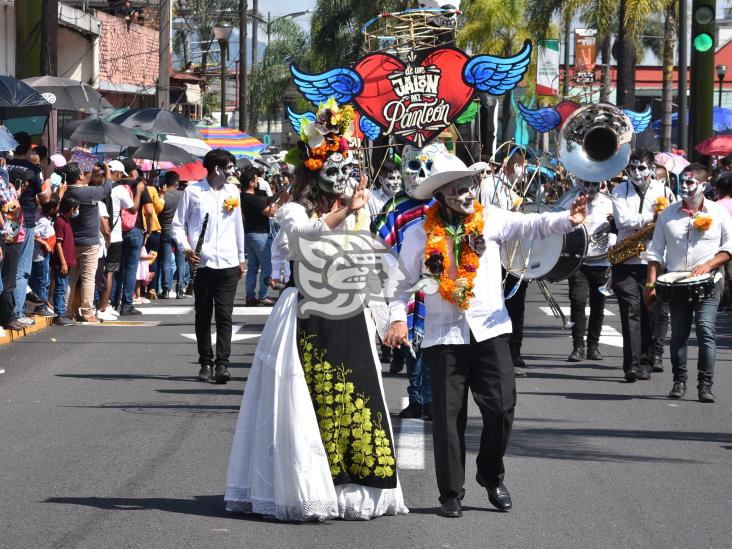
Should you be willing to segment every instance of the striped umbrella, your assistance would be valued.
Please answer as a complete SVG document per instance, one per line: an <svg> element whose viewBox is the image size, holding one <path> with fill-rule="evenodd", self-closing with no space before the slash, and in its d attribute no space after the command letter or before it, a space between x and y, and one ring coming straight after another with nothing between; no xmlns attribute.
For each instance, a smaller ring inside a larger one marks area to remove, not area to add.
<svg viewBox="0 0 732 549"><path fill-rule="evenodd" d="M254 158L258 157L260 152L266 148L264 144L255 138L243 132L233 129L221 127L199 127L203 140L214 149L217 148L222 148L229 151L237 158Z"/></svg>

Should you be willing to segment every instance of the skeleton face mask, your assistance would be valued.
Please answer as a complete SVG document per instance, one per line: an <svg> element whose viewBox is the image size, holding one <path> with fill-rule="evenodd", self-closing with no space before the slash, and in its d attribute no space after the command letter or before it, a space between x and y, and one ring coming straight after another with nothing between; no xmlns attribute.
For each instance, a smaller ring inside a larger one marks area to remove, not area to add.
<svg viewBox="0 0 732 549"><path fill-rule="evenodd" d="M696 208L700 205L704 195L704 191L706 187L706 182L696 179L691 172L683 173L679 187L680 195L685 205Z"/></svg>
<svg viewBox="0 0 732 549"><path fill-rule="evenodd" d="M632 159L628 166L628 171L631 181L637 185L645 187L650 183L651 178L651 174L655 172L655 165L649 165L643 161Z"/></svg>
<svg viewBox="0 0 732 549"><path fill-rule="evenodd" d="M378 179L382 189L387 196L392 197L396 195L401 190L402 182L402 178L399 170L395 169L388 172L384 175L380 175Z"/></svg>
<svg viewBox="0 0 732 549"><path fill-rule="evenodd" d="M479 180L475 177L465 177L445 185L439 192L441 193L446 207L460 215L468 215L474 213L474 204L479 188Z"/></svg>
<svg viewBox="0 0 732 549"><path fill-rule="evenodd" d="M591 202L599 195L601 183L599 182L593 182L581 180L581 184L582 188L582 193L586 195Z"/></svg>
<svg viewBox="0 0 732 549"><path fill-rule="evenodd" d="M405 146L403 153L403 160L402 173L404 182L405 192L411 197L415 189L432 173L432 164L436 154L448 152L443 143L432 143L421 149L414 148L410 145Z"/></svg>
<svg viewBox="0 0 732 549"><path fill-rule="evenodd" d="M349 184L349 180L351 180L352 160L344 157L341 153L333 153L326 159L318 176L318 183L322 191L330 194L350 196L355 188L354 184L350 189L350 194L348 194Z"/></svg>

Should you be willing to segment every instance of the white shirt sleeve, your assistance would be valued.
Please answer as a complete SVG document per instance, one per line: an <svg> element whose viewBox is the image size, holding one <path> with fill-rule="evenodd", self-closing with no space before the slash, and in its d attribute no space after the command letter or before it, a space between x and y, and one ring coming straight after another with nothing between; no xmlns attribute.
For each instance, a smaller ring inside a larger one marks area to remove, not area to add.
<svg viewBox="0 0 732 549"><path fill-rule="evenodd" d="M496 235L498 241L521 240L525 239L540 240L554 234L561 234L570 232L575 229L569 219L569 211L524 214L517 212L511 212L490 207L486 213L485 225L491 229L483 231L488 239L492 235Z"/></svg>
<svg viewBox="0 0 732 549"><path fill-rule="evenodd" d="M663 211L659 216L656 223L651 241L646 253L646 258L648 262L652 261L660 264L663 269L665 266L666 234L666 227L668 216L663 214Z"/></svg>
<svg viewBox="0 0 732 549"><path fill-rule="evenodd" d="M239 262L244 263L246 259L245 254L245 237L243 220L242 211L240 207L235 208L235 234L238 254Z"/></svg>
<svg viewBox="0 0 732 549"><path fill-rule="evenodd" d="M301 204L291 202L281 207L276 214L276 220L281 229L284 230L289 240L295 239L299 235L306 235L315 234L323 232L330 232L330 229L322 217L313 219L309 218L305 209Z"/></svg>
<svg viewBox="0 0 732 549"><path fill-rule="evenodd" d="M719 251L725 251L732 255L732 216L726 215L726 212L722 212L721 219L721 239Z"/></svg>
<svg viewBox="0 0 732 549"><path fill-rule="evenodd" d="M425 248L426 237L422 225L416 225L409 228L404 235L399 256L399 269L392 269L389 284L389 292L392 296L389 301L390 317L390 322L402 321L406 323L409 299L414 292L414 287L420 281L422 260Z"/></svg>
<svg viewBox="0 0 732 549"><path fill-rule="evenodd" d="M630 183L624 183L616 188L613 193L613 215L618 229L639 229L653 220L653 212L639 213L635 204L635 200L627 200L626 195L630 198L629 187ZM633 194L633 198L641 199L637 195Z"/></svg>
<svg viewBox="0 0 732 549"><path fill-rule="evenodd" d="M184 251L191 248L191 247L186 234L186 223L188 214L190 191L186 189L183 193L173 218L172 225L174 238L179 248Z"/></svg>

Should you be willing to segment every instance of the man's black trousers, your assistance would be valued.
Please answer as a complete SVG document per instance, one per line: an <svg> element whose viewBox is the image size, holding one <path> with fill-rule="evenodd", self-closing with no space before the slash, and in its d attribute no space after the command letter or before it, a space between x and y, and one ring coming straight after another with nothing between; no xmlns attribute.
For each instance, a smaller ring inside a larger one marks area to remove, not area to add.
<svg viewBox="0 0 732 549"><path fill-rule="evenodd" d="M195 327L200 364L228 366L231 349L233 304L239 279L239 267L221 269L198 268L194 286L195 304ZM211 319L214 312L216 328L216 352L215 361L211 341Z"/></svg>

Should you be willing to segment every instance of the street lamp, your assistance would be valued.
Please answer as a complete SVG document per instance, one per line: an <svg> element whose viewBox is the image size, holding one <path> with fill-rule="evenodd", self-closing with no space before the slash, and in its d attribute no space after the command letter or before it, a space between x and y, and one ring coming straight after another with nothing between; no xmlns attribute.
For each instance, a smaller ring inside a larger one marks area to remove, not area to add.
<svg viewBox="0 0 732 549"><path fill-rule="evenodd" d="M227 23L223 23L213 27L214 38L218 41L220 51L221 63L221 127L227 127L226 108L225 99L226 101L225 77L226 63L228 48L228 43L232 33L233 29L231 25Z"/></svg>
<svg viewBox="0 0 732 549"><path fill-rule="evenodd" d="M719 81L718 105L721 109L722 106L722 99L723 83L727 71L727 67L724 63L716 66L716 71Z"/></svg>

